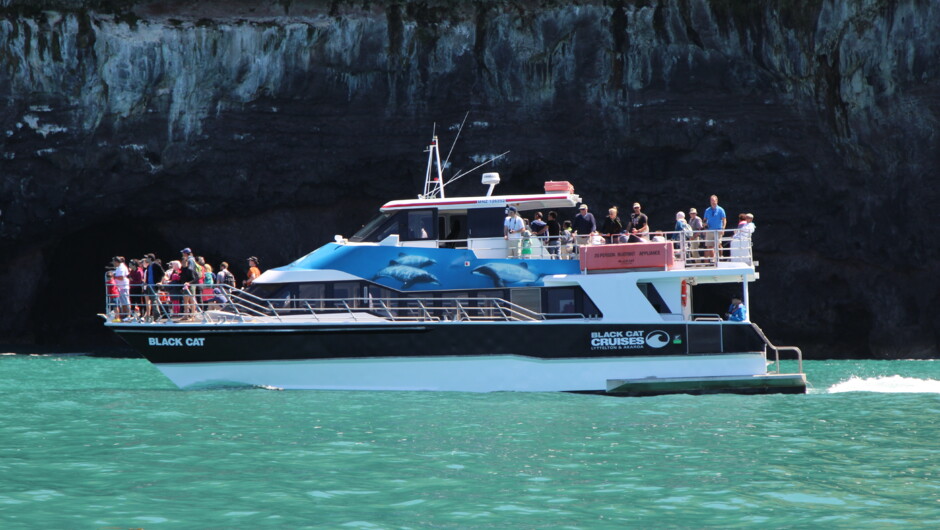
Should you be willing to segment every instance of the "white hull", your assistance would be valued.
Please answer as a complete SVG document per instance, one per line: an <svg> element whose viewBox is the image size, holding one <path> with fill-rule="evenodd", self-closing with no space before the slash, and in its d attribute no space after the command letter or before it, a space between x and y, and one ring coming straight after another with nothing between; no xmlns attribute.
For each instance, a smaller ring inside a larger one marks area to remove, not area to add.
<svg viewBox="0 0 940 530"><path fill-rule="evenodd" d="M697 378L762 375L766 373L766 360L759 352L713 356L681 356L545 360L512 355L467 357L418 357L338 359L193 363L161 363L156 365L169 379L182 388L228 385L268 386L286 389L434 391L490 392L495 391L514 391L537 392L570 391L604 392L609 379L680 378Z"/></svg>

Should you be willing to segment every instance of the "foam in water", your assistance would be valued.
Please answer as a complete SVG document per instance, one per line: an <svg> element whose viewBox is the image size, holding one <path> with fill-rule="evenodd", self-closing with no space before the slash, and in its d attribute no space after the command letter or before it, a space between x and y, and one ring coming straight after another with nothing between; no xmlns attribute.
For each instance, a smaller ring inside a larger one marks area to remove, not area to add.
<svg viewBox="0 0 940 530"><path fill-rule="evenodd" d="M857 392L902 393L940 393L940 381L931 379L921 379L894 375L869 378L861 378L854 376L847 380L836 384L828 389L828 393Z"/></svg>

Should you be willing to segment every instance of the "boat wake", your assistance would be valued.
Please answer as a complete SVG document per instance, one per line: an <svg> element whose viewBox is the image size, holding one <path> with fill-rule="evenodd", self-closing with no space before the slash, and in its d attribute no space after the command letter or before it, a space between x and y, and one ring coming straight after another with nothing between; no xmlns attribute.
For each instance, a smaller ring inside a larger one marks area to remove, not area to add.
<svg viewBox="0 0 940 530"><path fill-rule="evenodd" d="M895 375L867 378L861 378L854 376L847 380L836 384L830 387L827 392L832 393L855 392L896 393L940 393L940 381L931 379L921 379Z"/></svg>

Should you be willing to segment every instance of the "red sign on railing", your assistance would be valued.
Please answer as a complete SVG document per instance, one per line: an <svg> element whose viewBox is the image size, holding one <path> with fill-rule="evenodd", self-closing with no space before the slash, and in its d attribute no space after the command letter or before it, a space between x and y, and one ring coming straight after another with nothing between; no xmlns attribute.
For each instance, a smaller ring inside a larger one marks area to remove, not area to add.
<svg viewBox="0 0 940 530"><path fill-rule="evenodd" d="M582 270L593 271L614 270L644 268L656 268L666 270L674 267L673 244L670 242L650 242L648 243L635 243L600 245L590 245L580 247L580 265Z"/></svg>

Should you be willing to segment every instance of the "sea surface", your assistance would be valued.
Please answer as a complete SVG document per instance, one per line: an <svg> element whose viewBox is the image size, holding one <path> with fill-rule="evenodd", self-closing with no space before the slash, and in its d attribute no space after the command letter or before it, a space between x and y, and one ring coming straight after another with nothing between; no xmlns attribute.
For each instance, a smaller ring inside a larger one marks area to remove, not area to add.
<svg viewBox="0 0 940 530"><path fill-rule="evenodd" d="M729 395L622 398L554 393L464 393L281 391L265 389L179 391L145 360L65 356L0 355L0 528L664 528L741 527L940 528L940 361L809 361L804 364L812 389L808 395L746 396Z"/></svg>

